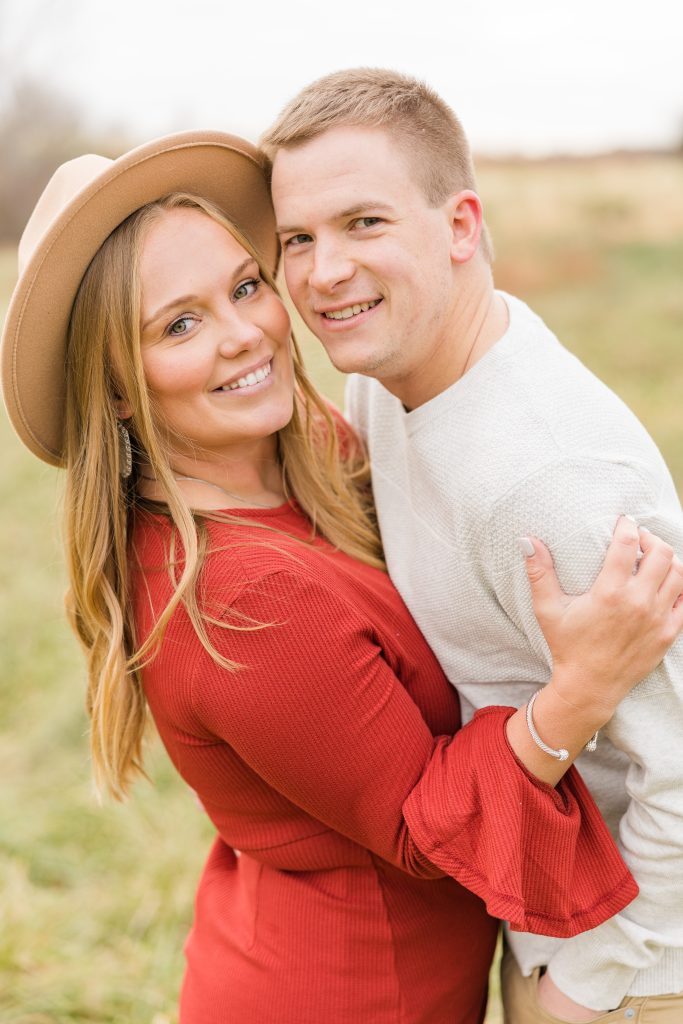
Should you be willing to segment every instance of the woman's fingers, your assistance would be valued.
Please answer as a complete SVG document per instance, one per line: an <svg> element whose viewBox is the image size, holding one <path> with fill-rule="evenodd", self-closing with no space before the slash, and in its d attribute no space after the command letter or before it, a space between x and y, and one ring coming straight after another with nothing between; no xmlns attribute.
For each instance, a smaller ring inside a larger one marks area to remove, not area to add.
<svg viewBox="0 0 683 1024"><path fill-rule="evenodd" d="M639 530L634 520L622 514L617 521L610 544L607 551L604 564L596 581L596 586L605 585L619 587L627 583L633 576L633 571L641 551Z"/></svg>
<svg viewBox="0 0 683 1024"><path fill-rule="evenodd" d="M556 575L551 555L546 546L535 537L524 537L519 540L519 547L525 557L526 568L531 590L531 594L535 613L540 623L553 613L565 607L569 600L562 590Z"/></svg>
<svg viewBox="0 0 683 1024"><path fill-rule="evenodd" d="M660 589L668 575L672 566L674 555L673 549L670 545L646 530L641 530L640 535L640 543L643 555L639 563L637 578L638 584L649 588L653 593Z"/></svg>
<svg viewBox="0 0 683 1024"><path fill-rule="evenodd" d="M665 608L672 609L676 607L683 594L683 563L674 555L668 571L659 589L658 595L661 603Z"/></svg>

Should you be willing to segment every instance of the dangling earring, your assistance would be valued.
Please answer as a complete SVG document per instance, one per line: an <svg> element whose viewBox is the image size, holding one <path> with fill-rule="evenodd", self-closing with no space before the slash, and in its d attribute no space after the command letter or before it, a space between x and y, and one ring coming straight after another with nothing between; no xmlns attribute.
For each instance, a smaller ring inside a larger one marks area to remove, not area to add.
<svg viewBox="0 0 683 1024"><path fill-rule="evenodd" d="M119 435L120 476L125 479L131 475L133 463L132 456L132 450L129 432L120 420L117 419L117 427Z"/></svg>

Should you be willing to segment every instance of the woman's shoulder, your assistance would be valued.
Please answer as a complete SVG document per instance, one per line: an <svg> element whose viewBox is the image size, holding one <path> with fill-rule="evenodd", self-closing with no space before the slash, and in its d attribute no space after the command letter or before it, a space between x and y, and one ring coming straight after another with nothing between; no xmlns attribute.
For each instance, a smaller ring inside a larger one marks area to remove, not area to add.
<svg viewBox="0 0 683 1024"><path fill-rule="evenodd" d="M232 650L239 648L243 660L246 655L242 648L256 628L260 638L263 624L284 621L305 621L313 609L327 604L327 591L334 589L312 560L313 549L284 535L241 524L231 529L230 525L211 522L207 524L205 549L194 587L199 613L204 620L213 644L225 653L230 660L240 660ZM130 594L140 635L146 637L174 597L174 591L182 576L184 562L181 546L177 538L174 546L172 525L164 515L145 515L137 524L131 546ZM215 665L204 649L192 624L190 611L184 601L174 609L165 633L164 653L153 671L147 672L147 684L155 679L160 668L174 676L178 650L191 650L193 661L213 678ZM249 646L249 655L253 658L253 647Z"/></svg>
<svg viewBox="0 0 683 1024"><path fill-rule="evenodd" d="M212 524L208 533L209 539L202 574L203 587L228 586L238 590L266 581L270 577L284 574L293 580L308 579L316 574L315 565L317 561L312 543L312 528L307 527L308 538L299 531L295 534L287 531L287 522L265 527L244 524L232 529L221 524Z"/></svg>
<svg viewBox="0 0 683 1024"><path fill-rule="evenodd" d="M221 600L235 599L244 588L252 588L270 577L281 576L295 589L298 581L306 583L320 579L323 561L321 548L327 547L325 540L315 537L312 525L295 502L288 502L275 509L263 510L226 510L225 517L213 515L205 520L205 538L199 547L204 549L200 579L200 591L215 597L218 592ZM171 586L169 569L178 579L183 563L182 543L168 516L144 509L136 516L131 542L132 563L133 571L144 578L146 587L153 586L156 578L164 589Z"/></svg>

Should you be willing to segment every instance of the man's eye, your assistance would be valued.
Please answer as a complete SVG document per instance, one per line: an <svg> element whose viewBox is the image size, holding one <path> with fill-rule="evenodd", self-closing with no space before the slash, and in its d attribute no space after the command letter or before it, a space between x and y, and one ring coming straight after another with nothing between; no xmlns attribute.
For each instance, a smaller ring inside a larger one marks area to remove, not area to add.
<svg viewBox="0 0 683 1024"><path fill-rule="evenodd" d="M238 301L242 299L246 298L255 293L259 286L260 281L256 279L250 279L238 285L233 294L233 298Z"/></svg>
<svg viewBox="0 0 683 1024"><path fill-rule="evenodd" d="M168 334L172 336L181 336L187 333L191 328L191 324L194 323L194 318L188 316L184 316L179 318L170 325L168 329Z"/></svg>
<svg viewBox="0 0 683 1024"><path fill-rule="evenodd" d="M288 248L299 245L305 244L311 241L311 236L304 233L300 233L289 238L283 242L283 247Z"/></svg>

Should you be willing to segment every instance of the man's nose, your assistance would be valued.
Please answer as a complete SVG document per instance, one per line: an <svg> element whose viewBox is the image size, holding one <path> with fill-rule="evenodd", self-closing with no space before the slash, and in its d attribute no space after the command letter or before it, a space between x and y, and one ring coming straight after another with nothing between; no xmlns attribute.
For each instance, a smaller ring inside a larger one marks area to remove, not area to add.
<svg viewBox="0 0 683 1024"><path fill-rule="evenodd" d="M319 239L316 241L309 281L312 288L321 294L332 293L338 285L347 281L353 276L356 266L343 246L333 241L324 241Z"/></svg>

